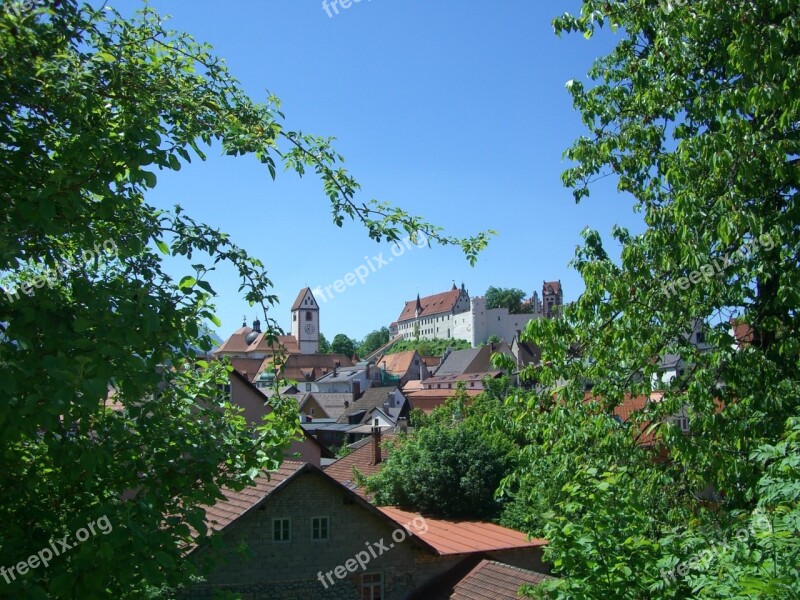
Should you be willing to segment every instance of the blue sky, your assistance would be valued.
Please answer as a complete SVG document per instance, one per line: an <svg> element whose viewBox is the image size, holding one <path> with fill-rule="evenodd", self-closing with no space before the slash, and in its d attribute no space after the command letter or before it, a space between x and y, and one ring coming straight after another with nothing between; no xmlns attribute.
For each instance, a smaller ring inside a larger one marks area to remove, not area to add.
<svg viewBox="0 0 800 600"><path fill-rule="evenodd" d="M162 172L147 201L165 207L180 204L194 217L230 233L235 241L266 264L282 304L269 312L285 329L289 327L289 308L301 287L328 286L363 265L369 275L321 303L321 329L330 341L337 332L357 338L396 319L406 300L443 291L464 282L471 295L482 295L490 285L522 288L528 295L541 288L542 280L561 279L567 301L577 298L583 288L579 275L568 267L585 225L598 229L606 238L615 222L641 232L641 218L633 213L631 197L620 195L609 180L594 189L592 197L577 206L561 181L564 151L584 130L564 85L569 79L583 79L593 59L612 47L610 33L588 41L579 35L557 38L550 25L554 15L579 8L579 2L414 0L363 0L329 17L318 0L151 0L151 7L172 17L170 26L211 44L254 99L266 100L268 90L281 98L289 129L339 138L335 144L362 188L358 201L386 200L446 228L451 235L468 235L490 227L500 232L472 268L457 247L412 248L393 258L390 245L369 240L361 226L349 221L341 229L332 224L330 207L315 177L282 173L274 183L265 168L251 157L228 158L213 150L205 163L197 160L177 173ZM209 279L219 295L216 300L223 338L258 311L243 301L233 269L221 269ZM132 0L112 0L108 3L127 14L140 4ZM376 258L381 252L386 263L378 269ZM189 273L176 267L176 277Z"/></svg>

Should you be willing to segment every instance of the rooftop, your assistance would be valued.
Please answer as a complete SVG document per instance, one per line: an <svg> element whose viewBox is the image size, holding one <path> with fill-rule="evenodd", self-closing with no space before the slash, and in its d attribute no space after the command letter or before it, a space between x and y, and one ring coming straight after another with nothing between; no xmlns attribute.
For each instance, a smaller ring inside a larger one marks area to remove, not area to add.
<svg viewBox="0 0 800 600"><path fill-rule="evenodd" d="M438 555L443 556L503 550L541 547L547 544L546 539L530 538L524 533L490 523L477 521L451 521L424 517L427 527L427 531L419 535L425 542L434 548ZM423 517L417 513L410 512L394 507L379 507L380 511L398 523L408 523Z"/></svg>
<svg viewBox="0 0 800 600"><path fill-rule="evenodd" d="M523 596L517 593L523 585L535 585L549 578L549 576L533 571L515 567L491 560L483 560L454 587L450 600L501 600L505 599L514 600Z"/></svg>
<svg viewBox="0 0 800 600"><path fill-rule="evenodd" d="M455 287L451 290L414 300L407 301L400 315L397 320L398 323L416 318L417 304L420 306L419 316L423 316L427 317L432 315L449 312L454 308L462 292L463 291Z"/></svg>

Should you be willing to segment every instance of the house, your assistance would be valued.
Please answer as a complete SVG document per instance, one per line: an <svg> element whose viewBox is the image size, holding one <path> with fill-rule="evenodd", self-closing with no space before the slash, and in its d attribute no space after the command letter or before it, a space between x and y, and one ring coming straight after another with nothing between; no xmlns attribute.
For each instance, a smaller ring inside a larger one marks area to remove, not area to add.
<svg viewBox="0 0 800 600"><path fill-rule="evenodd" d="M347 367L336 367L330 372L317 379L312 387L316 391L327 393L351 393L355 396L359 396L362 391L369 389L372 384L374 367L372 363Z"/></svg>
<svg viewBox="0 0 800 600"><path fill-rule="evenodd" d="M460 580L450 590L446 590L437 598L453 600L516 600L524 597L518 592L523 585L531 586L539 584L550 576L534 571L511 566L500 562L483 559L465 576ZM435 600L435 596L430 597Z"/></svg>
<svg viewBox="0 0 800 600"><path fill-rule="evenodd" d="M456 351L447 350L439 367L435 372L435 376L448 375L458 375L474 373L484 373L495 370L491 360L492 353L501 353L513 356L511 349L504 341L500 343L492 343L479 347Z"/></svg>
<svg viewBox="0 0 800 600"><path fill-rule="evenodd" d="M300 413L306 416L308 420L329 419L336 421L347 411L355 399L354 393L331 393L313 392L306 395L299 404Z"/></svg>
<svg viewBox="0 0 800 600"><path fill-rule="evenodd" d="M251 426L255 427L262 424L264 416L272 412L272 408L268 402L269 398L258 388L251 383L241 374L235 370L230 373L230 403L242 410L242 415ZM304 431L302 440L294 440L285 453L286 457L298 458L317 467L321 465L321 458L330 458L334 456L332 452L311 435Z"/></svg>
<svg viewBox="0 0 800 600"><path fill-rule="evenodd" d="M301 427L323 445L332 449L337 449L346 445L356 437L356 436L350 432L362 426L351 424L342 424L330 419L318 419L320 420L306 421L301 423ZM322 460L323 467L336 461Z"/></svg>
<svg viewBox="0 0 800 600"><path fill-rule="evenodd" d="M383 441L393 439L395 434L388 429L374 427L370 436L362 439L355 443L350 445L351 452L326 466L324 470L330 476L348 489L353 491L365 499L369 499L363 487L359 486L356 481L356 472L362 476L369 477L380 471L383 463L390 454L390 446L385 445Z"/></svg>
<svg viewBox="0 0 800 600"><path fill-rule="evenodd" d="M671 384L673 380L684 375L687 368L691 365L678 354L664 353L658 359L658 373L653 375L651 379L652 385L654 390L664 390ZM699 352L705 352L712 347L706 342L703 321L700 319L694 319L686 331L682 334L682 338L694 347ZM732 334L736 335L736 330L733 330Z"/></svg>
<svg viewBox="0 0 800 600"><path fill-rule="evenodd" d="M530 570L543 571L542 550L546 540L530 539L525 534L492 524L479 522L455 522L435 519L390 507L377 508L319 469L306 463L286 461L277 471L259 476L255 486L239 491L224 489L225 498L206 508L206 525L217 534L220 544L203 543L189 549L188 558L200 565L212 565L204 581L180 591L178 597L202 600L211 599L214 594L238 593L247 598L312 598L316 599L353 598L389 600L407 598L453 572L462 572L465 564L473 564L478 557Z"/></svg>
<svg viewBox="0 0 800 600"><path fill-rule="evenodd" d="M368 423L369 415L374 408L381 408L385 410L387 416L393 416L395 420L399 417L407 417L409 410L406 398L396 386L372 388L351 404L337 420L341 423L362 424Z"/></svg>
<svg viewBox="0 0 800 600"><path fill-rule="evenodd" d="M538 365L541 361L541 348L528 342L522 341L520 337L521 332L517 331L510 346L511 353L515 360L515 363L519 369L523 368L529 365Z"/></svg>
<svg viewBox="0 0 800 600"><path fill-rule="evenodd" d="M402 387L406 382L410 380L428 376L429 372L422 358L415 349L396 353L383 355L377 362L386 375L399 387Z"/></svg>

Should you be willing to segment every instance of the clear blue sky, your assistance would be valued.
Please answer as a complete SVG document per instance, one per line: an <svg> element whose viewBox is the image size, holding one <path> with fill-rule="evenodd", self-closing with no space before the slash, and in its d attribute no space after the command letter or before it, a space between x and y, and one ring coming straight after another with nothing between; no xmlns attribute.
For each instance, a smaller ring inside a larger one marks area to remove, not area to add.
<svg viewBox="0 0 800 600"><path fill-rule="evenodd" d="M529 295L546 280L561 279L567 300L575 299L583 289L579 275L568 267L585 225L599 229L606 239L614 222L641 231L641 218L633 213L631 198L617 194L611 181L596 188L591 199L577 206L561 181L562 153L584 129L564 85L569 79L583 79L593 59L610 48L611 34L588 41L579 36L555 37L550 23L556 14L577 9L579 2L414 0L363 0L329 17L318 0L151 0L155 10L172 16L171 27L191 33L197 40L210 42L254 99L264 100L268 90L281 98L289 128L338 138L336 145L347 161L345 165L362 185L360 201L375 198L391 202L446 228L447 234L466 235L491 227L499 232L473 268L455 247L410 250L321 304L321 329L328 339L341 332L357 338L396 319L406 300L447 290L454 282L465 283L471 295L482 295L490 285L521 288ZM390 245L371 242L360 225L349 221L341 230L331 223L330 207L317 179L283 172L275 183L255 158L230 158L213 151L205 163L197 161L177 173L159 172L159 185L147 198L158 207L180 203L194 217L228 232L242 246L265 262L283 304L270 312L284 328L289 328L289 308L300 288L330 285L366 262L365 256L391 257ZM223 338L256 312L240 296L234 271L224 269L212 276ZM127 14L140 4L131 0L110 0L111 5Z"/></svg>

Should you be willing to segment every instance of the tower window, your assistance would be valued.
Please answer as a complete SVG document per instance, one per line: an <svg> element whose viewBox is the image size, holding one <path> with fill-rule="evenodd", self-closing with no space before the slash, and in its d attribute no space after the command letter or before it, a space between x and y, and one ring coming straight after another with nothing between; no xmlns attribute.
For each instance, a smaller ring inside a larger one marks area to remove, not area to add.
<svg viewBox="0 0 800 600"><path fill-rule="evenodd" d="M311 321L312 319L312 315L311 311L306 311L306 321Z"/></svg>

